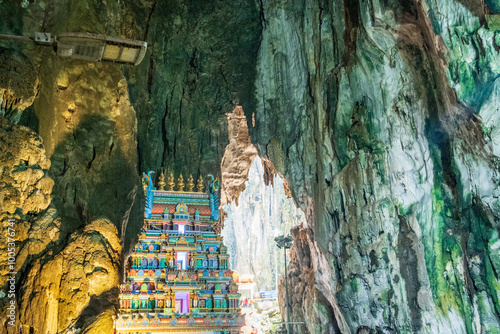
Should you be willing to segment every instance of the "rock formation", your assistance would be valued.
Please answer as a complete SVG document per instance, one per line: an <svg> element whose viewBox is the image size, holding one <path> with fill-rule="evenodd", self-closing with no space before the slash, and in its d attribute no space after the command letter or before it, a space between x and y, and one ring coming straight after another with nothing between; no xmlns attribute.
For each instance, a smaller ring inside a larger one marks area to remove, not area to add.
<svg viewBox="0 0 500 334"><path fill-rule="evenodd" d="M0 48L0 62L3 70L0 74L0 81L2 84L2 88L0 88L0 116L4 116L11 122L16 123L20 120L23 111L33 103L38 87L38 78L34 67L28 57L21 52L10 49Z"/></svg>
<svg viewBox="0 0 500 334"><path fill-rule="evenodd" d="M495 113L485 102L495 98L494 85L499 69L489 65L498 62L498 51L494 50L496 32L489 30L483 17L488 7L455 1L407 2L402 5L355 1L324 4L305 2L264 8L267 25L264 29L259 63L264 81L283 90L260 89L261 105L269 109L292 100L286 109L290 115L279 122L268 122L257 112L255 129L266 136L263 143L291 130L290 141L282 140L287 177L297 200L308 214L308 229L295 229L296 247L291 251L294 263L290 275L294 292L293 319L306 321L308 330L316 332L418 332L474 333L494 331L498 326L498 295L497 208L498 177L494 171L497 158L489 141L490 132L480 121L481 114ZM278 36L289 42L276 47ZM288 88L295 94L281 93Z"/></svg>
<svg viewBox="0 0 500 334"><path fill-rule="evenodd" d="M42 333L54 333L69 332L83 328L97 321L104 322L106 318L112 324L112 314L107 309L114 311L114 304L118 300L108 300L118 295L119 271L121 256L121 247L116 227L110 222L104 219L94 221L80 230L73 233L67 241L68 245L53 257L49 256L32 262L20 289L20 323ZM110 327L102 331L96 329L88 333L97 333L110 332Z"/></svg>
<svg viewBox="0 0 500 334"><path fill-rule="evenodd" d="M26 241L18 249L26 254L25 267L19 274L18 287L26 286L29 275L42 261L61 270L79 262L66 257L63 252L76 240L87 240L89 233L97 235L96 242L114 239L85 229L96 222L111 221L126 248L141 225L139 173L152 169L205 175L220 165L228 139L226 115L237 105L242 105L251 139L260 157L266 157L287 180L294 199L306 214L307 226L295 228L290 275L294 320L307 322L300 332L385 333L495 333L500 319L499 286L498 219L500 215L498 178L499 33L497 23L500 6L494 0L341 1L337 0L173 2L164 0L120 1L35 1L24 9L14 0L0 2L1 32L30 35L35 31L83 31L146 40L150 48L140 67L59 59L50 48L1 44L6 48L22 51L40 76L40 88L32 106L24 111L19 123L28 126L42 137L53 167L25 165L21 153L13 152L16 158L1 174L17 197L8 203L19 217L21 240L30 240L27 233L38 233L36 246ZM110 312L101 297L81 297L70 318L77 322L57 320L58 332L74 326L100 331L110 317L94 320L86 303ZM37 140L30 131L2 124L16 150L23 150L15 132L24 131L26 144ZM30 326L45 334L55 324L38 317ZM252 157L231 184L244 185ZM34 177L14 182L11 170L18 168ZM21 298L19 316L31 312ZM108 257L109 268L117 266L113 256ZM80 276L81 286L93 286ZM48 176L56 182L51 193ZM112 283L115 273L106 273ZM2 153L2 162L10 156Z"/></svg>
<svg viewBox="0 0 500 334"><path fill-rule="evenodd" d="M233 112L227 114L228 124L228 131L229 143L226 147L223 159L221 163L222 177L222 191L221 201L222 205L235 201L236 205L238 204L238 199L242 191L246 188L245 183L248 177L251 166L258 154L257 150L251 141L248 130L247 120L241 107L236 107Z"/></svg>

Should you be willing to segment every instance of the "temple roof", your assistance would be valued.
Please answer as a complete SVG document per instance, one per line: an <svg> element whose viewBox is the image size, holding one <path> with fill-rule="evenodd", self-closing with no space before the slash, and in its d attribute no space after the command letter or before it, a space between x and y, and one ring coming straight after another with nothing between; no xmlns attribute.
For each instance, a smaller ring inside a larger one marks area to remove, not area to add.
<svg viewBox="0 0 500 334"><path fill-rule="evenodd" d="M211 211L209 198L209 194L201 192L184 192L160 190L153 190L153 203L152 214L163 214L166 207L171 215L176 211L176 209L178 204L182 203L187 205L189 215L194 215L197 209L199 212L200 216L211 216Z"/></svg>
<svg viewBox="0 0 500 334"><path fill-rule="evenodd" d="M188 208L188 212L190 215L194 215L196 210L200 210L199 211L200 216L210 216L211 212L210 206L209 205L205 205L193 204L186 203ZM169 213L174 213L176 209L177 203L175 204L170 204L153 202L153 207L152 214L163 214L165 210L165 208L168 208Z"/></svg>

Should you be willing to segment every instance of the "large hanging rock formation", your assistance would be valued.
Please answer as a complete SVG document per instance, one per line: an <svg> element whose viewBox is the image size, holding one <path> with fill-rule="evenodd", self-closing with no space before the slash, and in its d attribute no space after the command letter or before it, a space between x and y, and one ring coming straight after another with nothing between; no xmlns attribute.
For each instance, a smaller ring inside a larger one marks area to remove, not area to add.
<svg viewBox="0 0 500 334"><path fill-rule="evenodd" d="M382 332L423 333L470 333L493 332L499 327L499 287L500 257L498 251L498 161L499 31L495 31L494 18L500 7L494 0L344 1L221 1L215 2L149 1L36 1L23 10L17 1L2 1L2 33L85 31L146 40L150 49L142 64L136 68L58 59L50 48L2 45L22 49L39 73L41 86L33 107L25 111L19 123L30 126L43 138L53 166L48 174L55 182L52 203L60 218L39 226L54 230L50 256L63 260L62 251L80 237L69 238L70 230L85 238L86 225L105 217L115 225L126 244L139 229L141 192L136 189L141 171L163 167L173 171L205 175L219 166L227 141L226 114L237 104L242 104L253 143L262 157L266 155L288 180L293 197L307 215L308 228L294 230L295 242L290 273L294 319L308 323L300 331L358 333ZM33 211L31 221L42 221L51 211ZM48 328L45 318L32 325L37 330ZM82 328L94 319L83 311ZM105 317L88 328L101 328ZM17 286L25 284L26 271ZM34 266L38 259L27 257Z"/></svg>

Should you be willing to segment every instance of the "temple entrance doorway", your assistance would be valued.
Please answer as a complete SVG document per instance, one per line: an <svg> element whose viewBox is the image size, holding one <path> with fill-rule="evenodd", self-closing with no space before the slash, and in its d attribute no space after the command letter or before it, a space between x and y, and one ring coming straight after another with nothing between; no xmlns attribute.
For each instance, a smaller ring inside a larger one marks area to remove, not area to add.
<svg viewBox="0 0 500 334"><path fill-rule="evenodd" d="M177 269L180 269L185 270L187 267L187 252L177 252Z"/></svg>
<svg viewBox="0 0 500 334"><path fill-rule="evenodd" d="M187 292L178 292L176 293L175 304L175 312L178 313L188 313L189 311L189 293Z"/></svg>

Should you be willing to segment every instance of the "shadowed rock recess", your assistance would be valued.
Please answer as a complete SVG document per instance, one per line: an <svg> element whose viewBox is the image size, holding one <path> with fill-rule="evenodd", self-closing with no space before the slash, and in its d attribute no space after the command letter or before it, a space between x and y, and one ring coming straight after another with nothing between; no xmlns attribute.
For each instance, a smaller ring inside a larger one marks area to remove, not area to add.
<svg viewBox="0 0 500 334"><path fill-rule="evenodd" d="M500 202L500 126L500 55L500 3L496 0L322 0L266 1L236 0L200 1L140 0L133 1L5 0L0 3L0 33L32 35L35 31L60 32L90 32L148 41L148 54L138 67L58 58L51 47L1 42L0 46L16 55L15 61L1 63L0 88L7 105L1 108L0 135L0 220L2 225L0 269L4 278L7 218L15 218L17 232L16 323L35 333L110 333L123 257L141 227L143 195L140 186L140 174L148 169L204 176L219 169L228 139L227 115L237 104L243 108L252 145L287 179L293 198L306 215L307 227L295 227L289 274L293 320L307 322L296 329L301 333L500 333ZM235 201L252 163L243 168L227 161L220 175L230 175L238 189L225 194ZM7 297L0 299L1 332L15 332L5 321ZM234 122L242 122L240 109ZM11 68L19 61L19 70Z"/></svg>

